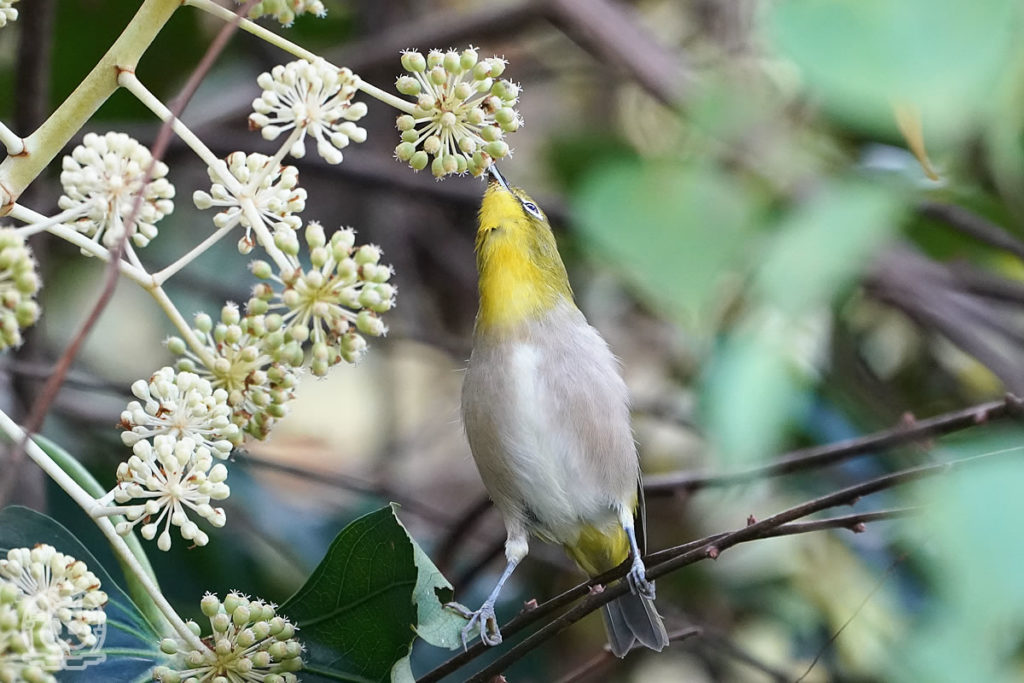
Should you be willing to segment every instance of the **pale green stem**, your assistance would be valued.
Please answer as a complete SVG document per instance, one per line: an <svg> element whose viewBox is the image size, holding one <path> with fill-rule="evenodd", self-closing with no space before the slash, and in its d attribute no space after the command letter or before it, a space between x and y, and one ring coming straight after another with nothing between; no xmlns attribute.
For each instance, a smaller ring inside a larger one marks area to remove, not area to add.
<svg viewBox="0 0 1024 683"><path fill-rule="evenodd" d="M9 215L14 218L29 224L47 223L46 231L77 246L84 252L105 262L109 262L110 252L106 248L74 229L60 223L54 223L63 213L51 219L20 205L15 204ZM121 274L145 288L151 285L152 279L148 273L122 260L118 265Z"/></svg>
<svg viewBox="0 0 1024 683"><path fill-rule="evenodd" d="M134 282L150 293L181 335L208 367L213 360L209 353L199 340L176 307L161 287L163 280L159 281L148 273L122 260L119 264L120 273ZM66 225L52 224L54 220L46 217L20 205L15 205L10 214L14 218L32 224L47 222L51 223L46 231L79 247L85 252L105 262L109 261L110 253L106 248Z"/></svg>
<svg viewBox="0 0 1024 683"><path fill-rule="evenodd" d="M238 224L234 223L223 228L217 230L196 246L177 260L163 269L153 274L153 280L157 285L161 285L171 277L211 247L228 233L232 231Z"/></svg>
<svg viewBox="0 0 1024 683"><path fill-rule="evenodd" d="M215 360L211 353L197 336L163 289L155 283L147 289L177 329L186 343L190 346L206 367L212 368Z"/></svg>
<svg viewBox="0 0 1024 683"><path fill-rule="evenodd" d="M133 72L122 72L118 78L119 84L134 95L143 104L148 108L163 122L172 121L172 128L181 140L211 169L219 176L218 180L233 194L237 194L242 191L241 185L237 180L226 168L223 161L212 152L181 120L174 117L171 111L140 82Z"/></svg>
<svg viewBox="0 0 1024 683"><path fill-rule="evenodd" d="M171 112L131 73L125 72L120 75L119 80L122 86L126 88L163 121L173 120L172 126L175 132L207 165L217 177L219 182L238 200L258 239L269 255L282 268L289 266L287 260L274 243L272 236L265 226L264 221L251 197L251 190L241 184L235 176L231 174L223 160L216 157L180 120L173 118ZM269 163L267 172L277 167L278 163ZM200 244L210 247L214 242L207 240ZM200 254L190 252L192 260Z"/></svg>
<svg viewBox="0 0 1024 683"><path fill-rule="evenodd" d="M312 62L320 59L317 55L247 19L242 19L239 23L240 28L297 57ZM360 79L358 89L370 96L408 114L412 114L415 109L415 103L402 99ZM185 4L209 13L227 21L235 22L236 18L235 13L216 4L211 0L186 0Z"/></svg>
<svg viewBox="0 0 1024 683"><path fill-rule="evenodd" d="M23 152L16 156L8 156L0 165L0 195L3 199L0 214L5 213L24 190L81 129L94 113L117 88L117 73L122 70L134 70L140 58L180 4L182 0L143 0L138 11L117 40L75 90L40 127L25 139Z"/></svg>
<svg viewBox="0 0 1024 683"><path fill-rule="evenodd" d="M239 28L254 35L271 44L302 59L312 62L318 59L317 55L268 30L245 17L239 20L236 13L217 4L211 0L185 0L184 4L209 13L228 22L238 21Z"/></svg>
<svg viewBox="0 0 1024 683"><path fill-rule="evenodd" d="M0 143L6 148L8 155L13 156L19 155L23 153L25 148L24 141L0 121Z"/></svg>
<svg viewBox="0 0 1024 683"><path fill-rule="evenodd" d="M416 110L415 103L400 98L377 87L361 79L359 80L358 89L370 96L403 112L412 115Z"/></svg>
<svg viewBox="0 0 1024 683"><path fill-rule="evenodd" d="M95 512L100 509L95 499L47 455L43 449L32 440L25 440L25 453L92 518L111 545L114 552L125 567L132 573L180 638L192 648L201 651L208 650L201 639L192 632L166 599L134 556L124 539L116 531L113 523L105 517L99 518L94 517ZM25 437L24 430L6 414L0 411L0 429L15 442L21 442Z"/></svg>
<svg viewBox="0 0 1024 683"><path fill-rule="evenodd" d="M239 197L242 210L258 240L278 267L283 270L292 267L285 255L276 245L272 235L268 228L253 199L249 197Z"/></svg>
<svg viewBox="0 0 1024 683"><path fill-rule="evenodd" d="M26 237L48 230L51 226L63 224L76 220L88 213L89 207L86 203L64 211L52 217L46 217L20 205L14 205L9 214L13 218L27 222L25 226L15 229L19 234ZM28 218L30 215L39 219Z"/></svg>

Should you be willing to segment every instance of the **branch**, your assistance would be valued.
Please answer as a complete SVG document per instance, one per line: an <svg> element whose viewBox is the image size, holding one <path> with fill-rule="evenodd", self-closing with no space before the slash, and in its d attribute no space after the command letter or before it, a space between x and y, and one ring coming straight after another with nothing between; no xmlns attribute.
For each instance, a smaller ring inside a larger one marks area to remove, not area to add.
<svg viewBox="0 0 1024 683"><path fill-rule="evenodd" d="M1024 243L1001 226L961 206L936 202L924 202L918 206L918 212L924 216L944 223L960 232L980 241L1013 254L1024 261Z"/></svg>
<svg viewBox="0 0 1024 683"><path fill-rule="evenodd" d="M951 462L914 467L880 477L813 499L737 530L718 534L649 555L647 577L653 580L708 558L717 558L725 549L754 540L827 528L856 526L858 516L845 516L808 524L789 524L801 518L829 508L853 503L863 496L941 473L1006 452L1000 451ZM629 566L625 564L617 569L583 583L508 622L502 629L507 638L535 621L584 595L586 597L500 656L491 664L467 680L478 683L489 680L526 654L585 616L626 593L630 589L627 582L619 582L603 588L602 583L623 577ZM486 646L477 643L467 651L457 655L419 679L419 683L439 680L486 650ZM913 508L873 513L883 518L912 514Z"/></svg>
<svg viewBox="0 0 1024 683"><path fill-rule="evenodd" d="M886 449L905 444L919 442L935 436L959 431L983 424L1012 417L1021 417L1024 412L1024 401L1008 393L1003 400L983 403L921 420L908 417L895 427L865 436L798 450L782 456L770 464L730 473L713 474L703 473L676 473L647 477L645 481L645 492L650 496L662 496L681 491L693 491L704 488L728 486L830 465L877 450Z"/></svg>

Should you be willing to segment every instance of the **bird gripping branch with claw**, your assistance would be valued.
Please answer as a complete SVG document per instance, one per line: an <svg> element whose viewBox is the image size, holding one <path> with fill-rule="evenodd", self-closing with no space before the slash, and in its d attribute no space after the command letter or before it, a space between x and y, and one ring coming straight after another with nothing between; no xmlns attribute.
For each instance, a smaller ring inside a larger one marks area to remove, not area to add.
<svg viewBox="0 0 1024 683"><path fill-rule="evenodd" d="M472 352L462 392L462 415L471 450L484 483L506 526L506 568L488 598L475 613L453 603L470 620L463 632L464 644L477 630L483 642L491 646L501 642L494 609L500 590L527 552L529 535L563 546L580 567L593 577L632 559L627 579L632 590L603 608L612 653L622 658L636 641L658 652L668 644L667 632L654 605L654 583L647 580L643 562L644 512L638 455L631 431L627 389L609 347L577 307L546 215L524 191L508 185L493 164L488 168L491 178L480 207L476 246L480 298Z"/></svg>

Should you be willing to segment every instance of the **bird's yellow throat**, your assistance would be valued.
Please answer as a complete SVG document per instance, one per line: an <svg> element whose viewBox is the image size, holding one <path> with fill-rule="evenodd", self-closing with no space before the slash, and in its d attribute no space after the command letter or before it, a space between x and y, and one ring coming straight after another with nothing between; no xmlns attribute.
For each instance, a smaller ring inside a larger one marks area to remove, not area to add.
<svg viewBox="0 0 1024 683"><path fill-rule="evenodd" d="M539 317L562 301L572 302L572 294L564 266L558 253L555 240L547 220L530 215L524 207L524 202L532 203L531 199L517 187L506 190L496 183L491 183L485 193L479 214L479 226L476 238L476 249L479 280L480 307L477 319L477 334L512 334L525 322Z"/></svg>

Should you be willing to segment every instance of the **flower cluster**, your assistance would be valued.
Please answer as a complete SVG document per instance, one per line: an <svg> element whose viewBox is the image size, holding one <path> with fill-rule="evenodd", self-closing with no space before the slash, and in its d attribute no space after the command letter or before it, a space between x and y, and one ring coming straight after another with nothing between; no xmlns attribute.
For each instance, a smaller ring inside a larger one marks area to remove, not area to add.
<svg viewBox="0 0 1024 683"><path fill-rule="evenodd" d="M19 0L0 0L0 28L4 27L6 23L16 21L18 17L18 11L11 6Z"/></svg>
<svg viewBox="0 0 1024 683"><path fill-rule="evenodd" d="M212 182L211 192L195 191L192 198L197 208L206 209L215 206L228 207L213 218L215 226L222 229L240 224L247 229L238 246L240 253L249 253L255 244L250 234L252 226L251 215L245 211L244 202L252 201L259 221L264 222L276 230L287 229L297 230L301 225L301 219L295 214L304 210L307 195L305 190L298 187L298 170L292 166L283 166L264 154L254 153L233 152L226 159L226 170L242 185L237 196L220 181L218 172L213 169L207 169Z"/></svg>
<svg viewBox="0 0 1024 683"><path fill-rule="evenodd" d="M340 163L343 158L341 151L350 141L363 142L366 138L366 130L354 124L368 112L364 102L351 102L360 80L348 68L336 69L321 58L313 62L302 60L276 66L271 71L260 74L257 81L263 92L252 104L255 111L249 118L250 129L261 131L263 137L268 140L276 140L282 132L294 129L294 140L288 150L292 157L301 158L305 155L305 138L307 133L316 141L318 154L330 164Z"/></svg>
<svg viewBox="0 0 1024 683"><path fill-rule="evenodd" d="M173 368L163 367L147 380L139 380L132 385L131 392L143 402L131 401L121 415L122 439L126 446L134 446L139 440L163 434L178 438L190 438L196 443L209 449L216 458L227 458L233 447L242 444L242 432L231 420L231 409L228 403L228 392L222 388L215 389L210 381L190 372L175 372Z"/></svg>
<svg viewBox="0 0 1024 683"><path fill-rule="evenodd" d="M519 94L519 86L507 80L499 79L505 68L505 61L496 57L480 60L475 49L470 48L461 52L432 50L425 56L413 50L404 52L401 59L403 67L411 74L398 77L396 87L400 93L417 98L414 113L398 116L397 123L402 141L395 149L396 156L418 171L429 165L435 178L468 171L474 175L481 175L493 161L509 154L508 144L503 140L504 133L516 131L523 122L515 109Z"/></svg>
<svg viewBox="0 0 1024 683"><path fill-rule="evenodd" d="M153 668L154 679L166 683L178 683L189 680L282 683L294 683L297 679L295 672L302 668L302 645L295 637L296 627L288 620L276 614L275 606L258 599L252 600L241 594L232 592L221 602L216 595L207 594L201 602L202 613L209 619L212 634L202 639L208 647L201 650L193 649L181 639L167 638L160 642L162 651L172 656L171 665ZM200 625L189 621L188 626L197 636L201 634Z"/></svg>
<svg viewBox="0 0 1024 683"><path fill-rule="evenodd" d="M166 180L167 166L161 162L154 162L149 150L134 139L123 133L109 132L104 135L87 134L70 156L64 157L60 179L65 193L57 202L62 210L77 210L82 216L72 223L78 230L111 249L121 241L127 227L131 241L138 247L145 247L157 234L156 222L173 211L174 187ZM137 197L141 194L142 198L136 211ZM151 176L146 183L147 171Z"/></svg>
<svg viewBox="0 0 1024 683"><path fill-rule="evenodd" d="M320 17L326 16L326 10L321 0L262 0L249 8L248 18L255 19L265 16L271 16L284 26L291 26L297 16L308 13ZM242 4L243 0L236 0L237 4Z"/></svg>
<svg viewBox="0 0 1024 683"><path fill-rule="evenodd" d="M278 233L278 245L291 265L275 274L273 267L265 261L255 261L252 265L253 274L266 282L257 285L247 306L249 315L260 316L284 338L284 346L300 347L307 342L311 343L311 372L322 377L330 367L342 361L353 363L359 360L367 346L360 333L379 337L387 332L379 316L394 306L395 288L388 281L393 273L391 267L380 263L381 251L374 245L355 246L355 232L349 228L342 228L334 232L328 241L321 225L310 221L304 234L312 267L305 271L299 259L300 244L294 233ZM303 354L292 351L281 356L302 364Z"/></svg>
<svg viewBox="0 0 1024 683"><path fill-rule="evenodd" d="M39 306L33 298L38 291L40 284L35 267L35 261L24 240L13 228L0 228L0 350L21 346L23 340L21 331L35 323L39 316Z"/></svg>
<svg viewBox="0 0 1024 683"><path fill-rule="evenodd" d="M195 373L208 380L213 388L227 392L227 404L231 410L231 420L241 430L258 439L265 438L276 420L287 414L287 404L294 396L296 377L289 363L281 362L281 358L295 350L286 346L280 329L259 316L241 316L236 306L229 304L222 309L220 321L216 323L205 313L195 317L193 333L204 345L204 354L195 354L180 337L173 337L168 340L168 350L183 357L177 363L178 370Z"/></svg>
<svg viewBox="0 0 1024 683"><path fill-rule="evenodd" d="M105 624L107 596L100 588L100 581L81 561L59 552L52 546L43 544L31 549L23 547L11 549L0 563L0 680L51 681L56 679L48 672L58 670L74 651L95 646L99 640L92 629Z"/></svg>
<svg viewBox="0 0 1024 683"><path fill-rule="evenodd" d="M116 531L124 536L141 523L140 532L145 539L151 540L159 535L157 542L158 548L165 551L171 547L170 526L178 526L183 538L199 546L206 545L208 537L188 515L189 510L217 527L222 527L226 520L224 509L210 506L210 501L226 499L231 491L225 483L227 469L222 463L215 464L210 449L199 445L190 437L178 438L164 434L149 440L138 440L133 447L133 455L116 469L118 484L112 492L114 500L122 505L133 500L144 499L144 503L117 508L129 520L118 523Z"/></svg>

